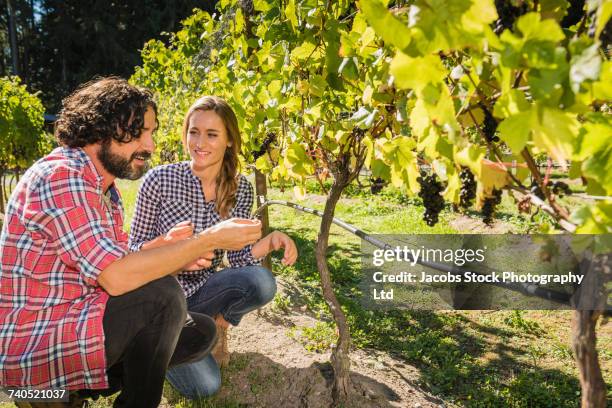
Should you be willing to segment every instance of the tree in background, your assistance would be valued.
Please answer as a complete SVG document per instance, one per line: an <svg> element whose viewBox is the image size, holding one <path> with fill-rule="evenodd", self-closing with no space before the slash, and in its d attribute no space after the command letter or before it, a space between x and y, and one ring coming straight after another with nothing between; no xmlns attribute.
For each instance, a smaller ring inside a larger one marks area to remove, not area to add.
<svg viewBox="0 0 612 408"><path fill-rule="evenodd" d="M19 78L15 77L9 78L0 78L0 213L4 213L4 203L8 199L7 195L8 177L12 176L18 178L19 174L51 149L52 143L50 137L44 132L43 125L44 107L37 96L29 93L24 85L20 84Z"/></svg>

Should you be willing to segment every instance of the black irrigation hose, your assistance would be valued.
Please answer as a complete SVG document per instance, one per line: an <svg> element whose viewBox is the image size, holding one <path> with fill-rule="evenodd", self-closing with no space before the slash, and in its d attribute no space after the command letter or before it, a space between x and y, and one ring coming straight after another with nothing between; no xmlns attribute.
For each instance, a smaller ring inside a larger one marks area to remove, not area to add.
<svg viewBox="0 0 612 408"><path fill-rule="evenodd" d="M527 296L537 297L565 305L570 305L570 295L544 288L536 284L518 283L492 282L483 282L521 293ZM258 217L263 210L268 206L273 205L283 205L307 213L323 217L323 212L294 203L282 200L265 200L264 196L259 196L259 208L254 212L254 217ZM354 234L380 249L393 249L390 245L380 240L373 237L362 230L346 222L334 217L332 220L333 223ZM443 272L449 272L456 275L463 275L468 272L459 267L455 266L449 267L448 265L439 263L419 260L417 259L418 264ZM612 307L608 304L604 312L605 316L612 315ZM483 276L488 274L475 271L468 271ZM408 254L411 262L413 260L411 254Z"/></svg>

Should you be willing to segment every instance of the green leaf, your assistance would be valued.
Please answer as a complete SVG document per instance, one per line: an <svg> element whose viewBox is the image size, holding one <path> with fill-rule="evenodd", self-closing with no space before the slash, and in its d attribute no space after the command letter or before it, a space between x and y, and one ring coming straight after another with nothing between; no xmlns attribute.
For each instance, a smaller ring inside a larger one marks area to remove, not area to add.
<svg viewBox="0 0 612 408"><path fill-rule="evenodd" d="M485 155L485 151L481 148L476 145L471 145L461 150L456 150L454 154L454 159L459 165L468 167L476 176L480 177L481 171L481 163Z"/></svg>
<svg viewBox="0 0 612 408"><path fill-rule="evenodd" d="M364 162L364 164L366 168L370 168L370 166L375 154L374 143L370 138L366 137L363 141L366 147L366 156Z"/></svg>
<svg viewBox="0 0 612 408"><path fill-rule="evenodd" d="M493 189L501 189L507 185L510 179L506 170L497 163L492 162L484 158L481 162L481 170L476 174L480 174L478 179L481 184L481 188L485 197L492 193Z"/></svg>
<svg viewBox="0 0 612 408"><path fill-rule="evenodd" d="M411 181L414 177L415 171L417 157L414 151L415 143L411 138L401 136L396 138L390 139L382 146L385 162L390 164L390 169L391 181L394 186L399 187L404 185L408 185L412 188L419 184L415 179Z"/></svg>
<svg viewBox="0 0 612 408"><path fill-rule="evenodd" d="M372 86L371 85L367 85L364 90L362 97L362 102L367 105L370 105L372 102L372 97L374 90Z"/></svg>
<svg viewBox="0 0 612 408"><path fill-rule="evenodd" d="M346 33L333 21L327 23L323 36L326 42L325 53L325 68L327 72L326 80L331 87L336 90L341 91L344 89L343 84L338 74L338 69L340 65L341 61L339 54L340 48L340 35Z"/></svg>
<svg viewBox="0 0 612 408"><path fill-rule="evenodd" d="M411 112L409 117L411 128L413 132L417 137L422 138L428 131L431 125L425 103L422 99L417 99L417 100Z"/></svg>
<svg viewBox="0 0 612 408"><path fill-rule="evenodd" d="M612 120L607 116L600 114L585 115L586 120L576 140L574 151L573 160L582 161L592 156L597 152L611 145L612 145Z"/></svg>
<svg viewBox="0 0 612 408"><path fill-rule="evenodd" d="M444 192L444 197L449 201L453 203L458 204L459 202L461 186L461 181L459 177L459 173L451 167L449 167L452 171L449 175L447 172L447 186Z"/></svg>
<svg viewBox="0 0 612 408"><path fill-rule="evenodd" d="M564 48L560 47L556 47L554 51L554 63L548 67L539 69L530 69L528 79L531 92L534 98L547 104L555 107L559 105L561 99L565 92L569 92L568 79L569 66L566 60L566 52Z"/></svg>
<svg viewBox="0 0 612 408"><path fill-rule="evenodd" d="M374 177L379 177L385 180L391 180L391 170L389 166L382 160L378 159L372 159L370 165L370 169Z"/></svg>
<svg viewBox="0 0 612 408"><path fill-rule="evenodd" d="M534 125L533 130L533 138L534 144L544 152L548 153L552 158L558 161L564 161L572 157L573 149L573 145L578 134L579 124L574 114L557 109L536 105L536 120L531 121Z"/></svg>
<svg viewBox="0 0 612 408"><path fill-rule="evenodd" d="M582 162L578 161L572 161L570 166L569 173L569 178L572 179L576 179L580 178L582 174L581 171Z"/></svg>
<svg viewBox="0 0 612 408"><path fill-rule="evenodd" d="M300 143L294 142L287 148L285 156L285 165L288 170L295 175L305 177L314 173L314 169L312 159L308 156L304 147Z"/></svg>
<svg viewBox="0 0 612 408"><path fill-rule="evenodd" d="M280 80L272 80L268 85L267 89L271 96L275 98L279 98L281 95L282 81Z"/></svg>
<svg viewBox="0 0 612 408"><path fill-rule="evenodd" d="M316 45L310 42L305 42L299 46L294 48L291 53L291 57L295 60L300 61L306 60L307 58L312 57L316 48Z"/></svg>
<svg viewBox="0 0 612 408"><path fill-rule="evenodd" d="M513 152L520 152L525 146L528 141L532 126L532 113L528 111L526 112L520 112L508 117L499 124L497 129L499 132L499 137L511 148Z"/></svg>
<svg viewBox="0 0 612 408"><path fill-rule="evenodd" d="M612 2L608 1L603 1L599 9L597 17L597 24L595 34L595 38L599 38L600 34L604 29L612 16Z"/></svg>
<svg viewBox="0 0 612 408"><path fill-rule="evenodd" d="M482 34L489 30L488 25L497 19L497 14L492 0L448 0L428 1L420 0L411 5L408 12L408 25L411 30L412 41L409 48L402 51L412 56L426 55L443 51L468 47L480 47L484 39Z"/></svg>
<svg viewBox="0 0 612 408"><path fill-rule="evenodd" d="M413 139L404 136L400 136L392 139L387 143L383 146L383 150L387 156L393 157L397 157L400 162L410 162L413 158L413 150L416 146L416 145Z"/></svg>
<svg viewBox="0 0 612 408"><path fill-rule="evenodd" d="M270 161L267 156L268 155L261 155L256 161L255 165L258 170L265 174L266 174L270 173L273 169L273 167Z"/></svg>
<svg viewBox="0 0 612 408"><path fill-rule="evenodd" d="M598 202L596 205L588 204L574 211L569 220L579 225L575 232L578 234L603 234L612 232L612 203L608 202Z"/></svg>
<svg viewBox="0 0 612 408"><path fill-rule="evenodd" d="M324 78L320 75L314 75L310 80L309 86L309 90L311 94L316 96L318 97L322 97L328 85Z"/></svg>
<svg viewBox="0 0 612 408"><path fill-rule="evenodd" d="M530 105L522 91L515 89L511 89L510 91L501 95L495 104L493 113L495 117L503 118L507 118L511 116L527 110L529 109Z"/></svg>
<svg viewBox="0 0 612 408"><path fill-rule="evenodd" d="M557 23L551 19L540 21L540 15L537 13L527 13L519 18L517 22L517 34L514 34L508 30L505 30L500 37L501 43L503 46L501 62L509 68L543 68L556 69L556 44L564 38L563 32Z"/></svg>
<svg viewBox="0 0 612 408"><path fill-rule="evenodd" d="M359 56L366 57L370 55L378 49L378 47L376 47L374 42L376 38L376 33L371 27L367 27L360 39L361 45L359 49Z"/></svg>
<svg viewBox="0 0 612 408"><path fill-rule="evenodd" d="M288 0L287 5L285 9L285 14L290 23L291 26L294 32L297 32L299 28L298 23L296 11L296 7L295 0Z"/></svg>
<svg viewBox="0 0 612 408"><path fill-rule="evenodd" d="M602 66L601 73L601 77L598 81L593 84L593 98L600 100L612 100L612 61L605 61Z"/></svg>
<svg viewBox="0 0 612 408"><path fill-rule="evenodd" d="M580 174L588 179L588 189L598 194L607 195L612 195L612 120L606 115L598 113L592 113L585 116L585 121L575 144L574 160L582 161L581 169L583 174Z"/></svg>
<svg viewBox="0 0 612 408"><path fill-rule="evenodd" d="M253 0L254 9L261 12L265 12L269 11L272 7L273 6L269 4L267 0Z"/></svg>
<svg viewBox="0 0 612 408"><path fill-rule="evenodd" d="M531 12L520 17L517 21L517 28L522 35L524 41L543 41L556 43L564 39L564 35L558 23L551 19L547 19L542 21L540 15L537 13Z"/></svg>
<svg viewBox="0 0 612 408"><path fill-rule="evenodd" d="M238 8L235 13L234 18L235 30L239 33L243 31L245 24L244 17L240 8Z"/></svg>
<svg viewBox="0 0 612 408"><path fill-rule="evenodd" d="M561 21L563 17L564 17L569 6L569 2L565 0L540 0L540 8L543 19L551 18L557 21Z"/></svg>
<svg viewBox="0 0 612 408"><path fill-rule="evenodd" d="M446 75L446 71L440 60L437 56L429 55L422 57L413 58L403 53L398 52L393 59L390 66L390 73L394 76L396 85L401 89L405 89L410 88L416 91L420 91L431 83L437 84L442 82Z"/></svg>
<svg viewBox="0 0 612 408"><path fill-rule="evenodd" d="M605 193L605 195L612 195L612 145L608 144L604 149L598 151L591 156L585 159L582 165L582 174L589 179L589 183L592 181L596 181L599 186ZM611 141L609 137L607 141Z"/></svg>
<svg viewBox="0 0 612 408"><path fill-rule="evenodd" d="M350 80L355 80L359 79L359 75L357 63L355 57L345 57L342 61L338 69L338 73Z"/></svg>
<svg viewBox="0 0 612 408"><path fill-rule="evenodd" d="M381 2L376 0L360 0L359 7L370 25L382 38L387 43L393 45L400 50L406 49L410 43L410 30L401 21L391 14Z"/></svg>

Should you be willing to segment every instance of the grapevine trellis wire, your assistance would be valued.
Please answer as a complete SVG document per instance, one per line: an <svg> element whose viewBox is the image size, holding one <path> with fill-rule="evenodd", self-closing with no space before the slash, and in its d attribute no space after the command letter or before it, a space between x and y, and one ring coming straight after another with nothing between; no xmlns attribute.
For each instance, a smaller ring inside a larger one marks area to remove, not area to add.
<svg viewBox="0 0 612 408"><path fill-rule="evenodd" d="M493 282L485 281L481 283L489 284L520 293L526 296L536 297L564 305L571 305L571 294L560 292L544 288L539 285L531 283L509 282ZM376 247L383 250L394 249L391 245L338 218L333 217L332 222L337 225ZM324 212L284 200L266 200L264 196L258 196L259 206L252 216L259 217L265 208L272 205L280 205L292 208L299 211L322 217ZM423 266L442 272L446 272L458 275L464 275L469 272L473 274L486 275L486 273L473 270L468 271L461 267L454 265L451 266L443 263L433 262L417 258L416 263ZM612 305L607 304L604 313L605 316L612 316ZM408 253L409 262L414 262L412 255Z"/></svg>

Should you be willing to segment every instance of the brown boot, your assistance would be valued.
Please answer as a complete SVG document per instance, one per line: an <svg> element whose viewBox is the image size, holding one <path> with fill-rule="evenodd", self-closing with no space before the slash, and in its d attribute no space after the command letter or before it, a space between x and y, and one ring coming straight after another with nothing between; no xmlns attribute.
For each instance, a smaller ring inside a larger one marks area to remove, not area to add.
<svg viewBox="0 0 612 408"><path fill-rule="evenodd" d="M217 331L217 342L211 352L212 356L220 367L225 367L229 364L230 358L230 354L228 348L228 335L229 327L220 314L215 319Z"/></svg>

